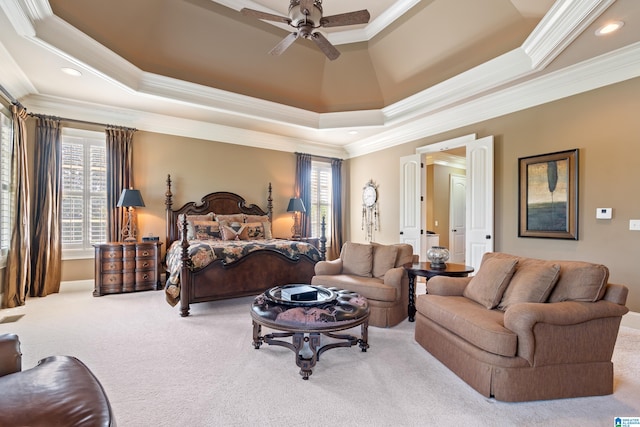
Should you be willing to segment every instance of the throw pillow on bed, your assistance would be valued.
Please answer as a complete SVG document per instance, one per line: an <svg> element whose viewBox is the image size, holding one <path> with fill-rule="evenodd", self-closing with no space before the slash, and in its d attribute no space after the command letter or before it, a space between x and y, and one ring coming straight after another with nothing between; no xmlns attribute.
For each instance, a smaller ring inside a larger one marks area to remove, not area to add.
<svg viewBox="0 0 640 427"><path fill-rule="evenodd" d="M201 215L187 215L187 239L192 240L196 239L194 225L194 221L213 221L215 213L212 212L207 214ZM179 213L177 221L178 230L181 231L183 226L184 215Z"/></svg>
<svg viewBox="0 0 640 427"><path fill-rule="evenodd" d="M237 213L239 214L216 214L215 216L215 220L220 222L224 222L225 221L231 223L237 222L238 223L244 223L245 221L245 215L241 213Z"/></svg>
<svg viewBox="0 0 640 427"><path fill-rule="evenodd" d="M223 224L221 226L222 236L223 240L227 241L232 240L240 240L241 238L240 236L245 227L244 223L237 228L231 225Z"/></svg>
<svg viewBox="0 0 640 427"><path fill-rule="evenodd" d="M242 240L249 240L264 239L271 238L270 227L270 223L256 222L249 223L245 223L239 238ZM269 237L266 237L268 233ZM267 229L269 231L267 234Z"/></svg>
<svg viewBox="0 0 640 427"><path fill-rule="evenodd" d="M195 238L199 240L218 240L222 239L222 236L220 228L220 223L216 221L193 221L193 225L195 233Z"/></svg>
<svg viewBox="0 0 640 427"><path fill-rule="evenodd" d="M463 296L476 302L489 309L495 308L501 301L503 294L513 275L519 258L503 254L493 253L486 253L483 257L480 267L476 275L472 278L464 289Z"/></svg>

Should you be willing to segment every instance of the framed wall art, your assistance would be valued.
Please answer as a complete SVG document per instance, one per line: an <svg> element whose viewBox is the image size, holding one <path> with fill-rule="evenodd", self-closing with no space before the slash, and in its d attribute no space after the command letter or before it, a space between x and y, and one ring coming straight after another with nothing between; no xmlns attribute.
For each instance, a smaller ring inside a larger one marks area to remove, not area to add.
<svg viewBox="0 0 640 427"><path fill-rule="evenodd" d="M519 158L519 237L553 238L578 240L578 149L541 155Z"/></svg>

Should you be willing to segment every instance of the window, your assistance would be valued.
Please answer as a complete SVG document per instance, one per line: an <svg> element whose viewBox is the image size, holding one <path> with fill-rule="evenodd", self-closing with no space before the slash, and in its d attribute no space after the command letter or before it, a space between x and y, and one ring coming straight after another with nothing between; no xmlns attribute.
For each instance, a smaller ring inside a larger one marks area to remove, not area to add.
<svg viewBox="0 0 640 427"><path fill-rule="evenodd" d="M5 266L11 238L11 194L12 162L13 132L12 121L8 113L7 114L4 110L0 112L0 266Z"/></svg>
<svg viewBox="0 0 640 427"><path fill-rule="evenodd" d="M326 226L325 235L328 247L331 234L332 190L332 168L330 163L316 161L312 161L311 176L311 207L307 209L311 224L311 237L321 237L321 223L323 216L325 219Z"/></svg>
<svg viewBox="0 0 640 427"><path fill-rule="evenodd" d="M79 258L92 255L92 244L106 242L107 216L106 179L106 156L105 137L104 133L67 128L64 128L62 134L62 180L61 227L63 255L66 258Z"/></svg>

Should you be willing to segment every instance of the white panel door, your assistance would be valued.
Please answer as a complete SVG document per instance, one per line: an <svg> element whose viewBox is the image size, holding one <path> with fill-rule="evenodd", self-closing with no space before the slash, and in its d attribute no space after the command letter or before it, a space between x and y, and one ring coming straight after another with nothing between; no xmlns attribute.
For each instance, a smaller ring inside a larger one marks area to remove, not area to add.
<svg viewBox="0 0 640 427"><path fill-rule="evenodd" d="M466 176L450 174L450 196L449 219L449 246L450 256L449 261L453 263L465 263L466 239Z"/></svg>
<svg viewBox="0 0 640 427"><path fill-rule="evenodd" d="M425 259L422 255L421 234L422 227L421 184L422 180L421 163L421 154L400 157L400 242L410 244L413 248L414 254L419 254L421 259Z"/></svg>
<svg viewBox="0 0 640 427"><path fill-rule="evenodd" d="M477 272L484 253L494 251L494 207L493 146L493 136L487 136L466 145L467 166L467 212L466 219L467 229L466 264L474 267Z"/></svg>

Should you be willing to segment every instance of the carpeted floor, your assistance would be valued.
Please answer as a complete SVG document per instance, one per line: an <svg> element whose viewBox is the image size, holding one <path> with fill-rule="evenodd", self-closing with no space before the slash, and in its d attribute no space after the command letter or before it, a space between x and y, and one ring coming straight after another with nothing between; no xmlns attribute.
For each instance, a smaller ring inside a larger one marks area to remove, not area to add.
<svg viewBox="0 0 640 427"><path fill-rule="evenodd" d="M369 352L362 353L357 347L333 349L323 354L309 381L302 380L295 365L293 352L285 348L265 345L259 350L252 349L249 298L193 305L191 317L179 318L178 309L165 304L163 291L92 297L92 283L63 285L61 294L29 299L26 306L0 312L0 317L25 315L12 323L0 324L0 333L15 332L21 337L24 370L34 366L39 359L56 353L77 356L88 365L101 381L110 399L120 427L173 426L315 426L326 425L419 426L613 426L616 416L640 417L640 330L622 326L614 354L615 392L609 396L520 403L504 403L482 397L418 345L413 338L414 324L406 321L391 329L369 328Z"/></svg>

